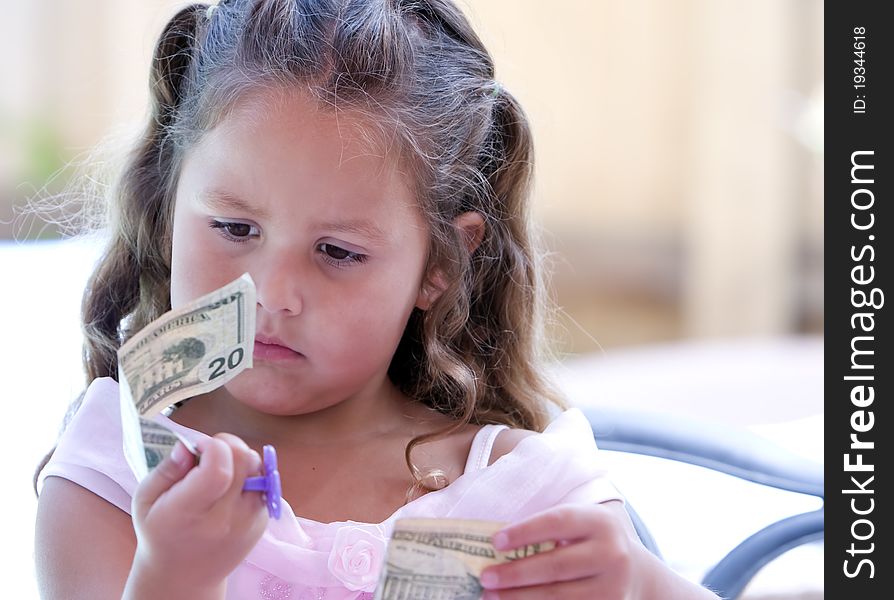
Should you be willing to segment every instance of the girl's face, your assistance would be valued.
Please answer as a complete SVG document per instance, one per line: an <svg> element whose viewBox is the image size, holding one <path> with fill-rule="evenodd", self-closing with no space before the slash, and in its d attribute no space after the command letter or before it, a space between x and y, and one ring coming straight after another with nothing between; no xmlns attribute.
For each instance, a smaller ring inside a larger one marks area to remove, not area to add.
<svg viewBox="0 0 894 600"><path fill-rule="evenodd" d="M186 154L177 188L173 228L171 305L178 307L233 280L248 271L257 285L257 340L253 365L227 385L227 390L244 404L271 415L302 414L325 408L353 396L376 396L387 386L387 369L414 306L427 303L421 289L428 248L428 229L404 175L397 169L397 161L363 142L358 118L319 109L314 101L302 95L266 95L243 102Z"/></svg>

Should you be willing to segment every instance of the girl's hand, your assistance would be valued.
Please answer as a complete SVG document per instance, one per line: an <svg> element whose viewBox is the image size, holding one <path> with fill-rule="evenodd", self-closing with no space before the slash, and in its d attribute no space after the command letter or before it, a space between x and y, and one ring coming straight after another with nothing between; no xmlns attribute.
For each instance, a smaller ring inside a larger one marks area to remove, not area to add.
<svg viewBox="0 0 894 600"><path fill-rule="evenodd" d="M132 511L137 547L127 587L142 590L134 595L141 596L147 591L160 592L162 588L181 592L192 589L208 592L224 589L226 578L260 539L267 524L267 512L261 494L241 490L247 476L260 474L261 458L238 437L228 434L219 434L196 445L202 455L199 464L179 441L170 456L161 463L140 483L133 497Z"/></svg>
<svg viewBox="0 0 894 600"><path fill-rule="evenodd" d="M485 589L484 600L521 600L554 598L596 600L632 600L642 597L637 587L640 567L649 560L642 553L647 552L629 533L622 506L613 507L602 505L567 505L550 509L503 529L494 536L494 545L499 550L514 549L528 544L556 541L554 550L526 557L510 563L489 567L482 572L481 581Z"/></svg>

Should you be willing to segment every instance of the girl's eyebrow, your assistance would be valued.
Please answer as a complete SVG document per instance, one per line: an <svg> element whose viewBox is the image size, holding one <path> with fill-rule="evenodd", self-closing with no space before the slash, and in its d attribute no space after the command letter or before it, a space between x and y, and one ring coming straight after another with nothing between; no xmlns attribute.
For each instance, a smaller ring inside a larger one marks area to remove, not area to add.
<svg viewBox="0 0 894 600"><path fill-rule="evenodd" d="M256 216L260 218L269 218L269 213L263 208L253 206L241 198L225 191L215 190L206 190L199 194L199 198L208 206L212 208L243 213L247 213L252 216Z"/></svg>
<svg viewBox="0 0 894 600"><path fill-rule="evenodd" d="M361 235L378 244L385 244L389 239L385 232L367 220L356 219L350 220L326 222L318 222L314 224L314 228Z"/></svg>

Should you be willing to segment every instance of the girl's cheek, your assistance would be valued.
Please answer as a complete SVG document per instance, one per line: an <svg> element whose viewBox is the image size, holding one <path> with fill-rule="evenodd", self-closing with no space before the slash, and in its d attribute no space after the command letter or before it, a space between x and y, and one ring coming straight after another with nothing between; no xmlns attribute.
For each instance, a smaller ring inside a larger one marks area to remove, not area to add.
<svg viewBox="0 0 894 600"><path fill-rule="evenodd" d="M210 247L195 243L187 242L179 246L175 244L172 255L171 276L171 299L172 307L176 308L228 282L226 270L227 261L216 255ZM216 285L217 280L222 281Z"/></svg>

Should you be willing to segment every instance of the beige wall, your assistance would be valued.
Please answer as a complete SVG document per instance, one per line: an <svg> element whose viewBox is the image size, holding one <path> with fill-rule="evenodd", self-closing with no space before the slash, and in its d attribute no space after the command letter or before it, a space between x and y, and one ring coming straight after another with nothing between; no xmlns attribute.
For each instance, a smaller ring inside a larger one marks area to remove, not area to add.
<svg viewBox="0 0 894 600"><path fill-rule="evenodd" d="M595 340L566 319L573 348L667 338L773 334L820 329L822 320L822 117L822 3L814 2L688 0L684 1L564 2L559 10L544 11L539 3L502 1L470 2L469 11L497 58L501 78L519 95L530 112L539 144L538 209L571 265L559 272L562 299Z"/></svg>
<svg viewBox="0 0 894 600"><path fill-rule="evenodd" d="M577 351L686 337L779 334L822 329L822 2L816 0L627 0L623 2L572 0L550 6L534 0L467 0L462 4L497 60L498 79L520 98L532 120L537 146L536 212L548 230L555 255L557 296L566 311L555 334L561 349ZM0 0L2 14L14 16L0 25L0 38L11 46L2 50L0 102L0 190L8 190L21 158L15 152L25 114L48 114L57 123L68 152L76 154L110 131L143 116L149 55L154 38L176 3L162 0L60 0L28 3Z"/></svg>

